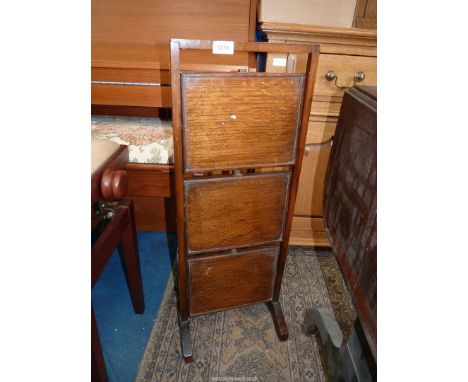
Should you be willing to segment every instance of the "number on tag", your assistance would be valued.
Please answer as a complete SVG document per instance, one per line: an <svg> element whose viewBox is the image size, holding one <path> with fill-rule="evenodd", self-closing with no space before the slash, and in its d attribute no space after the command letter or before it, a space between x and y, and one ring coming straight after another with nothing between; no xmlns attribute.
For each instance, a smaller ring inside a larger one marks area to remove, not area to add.
<svg viewBox="0 0 468 382"><path fill-rule="evenodd" d="M213 49L213 54L218 54L233 55L234 53L234 41L213 41L213 46L212 51Z"/></svg>

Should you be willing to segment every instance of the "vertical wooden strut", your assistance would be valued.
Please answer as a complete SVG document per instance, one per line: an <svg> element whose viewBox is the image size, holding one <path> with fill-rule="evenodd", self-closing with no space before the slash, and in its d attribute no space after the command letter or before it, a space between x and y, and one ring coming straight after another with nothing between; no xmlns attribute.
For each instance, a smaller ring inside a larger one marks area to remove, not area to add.
<svg viewBox="0 0 468 382"><path fill-rule="evenodd" d="M284 237L282 242L277 275L274 288L273 301L277 302L279 298L283 273L288 250L291 227L295 204L300 173L302 165L308 124L310 116L311 106L317 69L319 56L319 45L312 45L312 51L308 55L306 74L306 82L305 95L303 99L302 109L301 126L298 142L296 156L296 160L293 166L287 216L286 225L284 229Z"/></svg>
<svg viewBox="0 0 468 382"><path fill-rule="evenodd" d="M188 362L192 362L192 351L189 327L189 306L188 293L187 270L185 243L184 199L183 186L183 164L182 141L181 114L180 77L180 66L179 43L171 40L170 45L171 69L172 105L172 116L174 147L174 163L176 206L177 238L178 242L177 263L177 280L179 315L179 323L181 335L181 341L183 357Z"/></svg>
<svg viewBox="0 0 468 382"><path fill-rule="evenodd" d="M192 361L192 348L190 336L189 318L197 315L259 303L267 303L280 340L288 339L288 330L279 299L288 248L290 232L307 131L319 54L319 45L312 45L234 42L234 51L257 52L301 53L308 55L307 74L287 73L180 72L180 49L212 50L213 41L172 39L170 43L175 185L178 247L177 259L178 273L176 284L178 301L182 354L187 363ZM279 166L285 171L274 171Z"/></svg>

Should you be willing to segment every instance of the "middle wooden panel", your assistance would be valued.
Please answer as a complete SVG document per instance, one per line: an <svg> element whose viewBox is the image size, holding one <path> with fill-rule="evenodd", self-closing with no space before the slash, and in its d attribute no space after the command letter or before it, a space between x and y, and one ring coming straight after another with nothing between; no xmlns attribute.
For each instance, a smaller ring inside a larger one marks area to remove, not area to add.
<svg viewBox="0 0 468 382"><path fill-rule="evenodd" d="M190 253L257 245L281 240L286 212L287 200L289 193L290 173L284 172L266 174L234 176L189 180L184 181L187 252Z"/></svg>

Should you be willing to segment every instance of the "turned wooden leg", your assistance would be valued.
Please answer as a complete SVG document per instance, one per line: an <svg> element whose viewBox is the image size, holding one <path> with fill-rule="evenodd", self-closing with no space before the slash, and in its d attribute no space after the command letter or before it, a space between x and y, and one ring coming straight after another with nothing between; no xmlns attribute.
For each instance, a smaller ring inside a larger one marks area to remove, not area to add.
<svg viewBox="0 0 468 382"><path fill-rule="evenodd" d="M267 301L267 305L271 312L276 331L278 336L281 341L284 341L288 339L288 330L286 322L279 301Z"/></svg>
<svg viewBox="0 0 468 382"><path fill-rule="evenodd" d="M186 363L190 363L193 361L192 348L190 333L189 320L182 321L182 319L179 314L179 323L181 343L182 352L183 358Z"/></svg>
<svg viewBox="0 0 468 382"><path fill-rule="evenodd" d="M91 382L107 382L108 380L103 354L96 322L93 307L91 307L91 323L92 328L91 337L92 341L91 352Z"/></svg>

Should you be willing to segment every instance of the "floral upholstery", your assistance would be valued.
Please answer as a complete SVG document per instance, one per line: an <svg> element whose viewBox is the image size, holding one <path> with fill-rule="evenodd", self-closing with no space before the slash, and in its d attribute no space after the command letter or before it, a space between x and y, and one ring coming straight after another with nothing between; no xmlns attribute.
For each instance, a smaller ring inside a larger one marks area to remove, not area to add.
<svg viewBox="0 0 468 382"><path fill-rule="evenodd" d="M129 149L129 162L138 163L173 164L173 149L172 126L171 121L163 120L158 118L128 117L98 116L94 114L91 119L91 133L93 139L106 139L122 145L128 145Z"/></svg>

